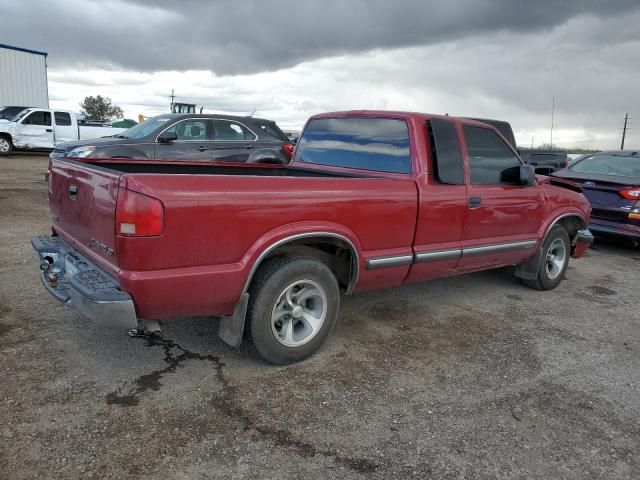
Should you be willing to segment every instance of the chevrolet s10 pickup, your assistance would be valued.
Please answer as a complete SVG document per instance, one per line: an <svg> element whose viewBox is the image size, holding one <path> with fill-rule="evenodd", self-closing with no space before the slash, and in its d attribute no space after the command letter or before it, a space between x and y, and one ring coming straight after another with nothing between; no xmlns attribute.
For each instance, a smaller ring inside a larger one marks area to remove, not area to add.
<svg viewBox="0 0 640 480"><path fill-rule="evenodd" d="M205 164L185 161L136 162L113 159L50 159L49 196L53 234L33 238L44 285L55 297L100 324L137 329L146 322L190 316L219 317L219 334L226 343L236 346L247 333L259 354L269 362L280 364L298 361L312 354L324 342L337 321L341 294L384 288L514 264L516 275L528 286L540 290L554 289L564 277L570 257L581 257L594 238L587 228L591 207L579 188L565 181L535 175L533 167L523 163L514 149L494 127L480 121L427 114L375 111L354 111L322 114L309 118L289 165Z"/></svg>

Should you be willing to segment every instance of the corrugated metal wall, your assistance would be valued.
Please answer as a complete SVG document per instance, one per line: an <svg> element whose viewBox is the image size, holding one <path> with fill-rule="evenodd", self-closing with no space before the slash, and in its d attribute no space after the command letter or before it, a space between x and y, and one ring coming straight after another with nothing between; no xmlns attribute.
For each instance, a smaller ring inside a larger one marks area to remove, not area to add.
<svg viewBox="0 0 640 480"><path fill-rule="evenodd" d="M31 107L49 107L46 65L46 57L42 55L0 47L0 106L7 105L15 105Z"/></svg>

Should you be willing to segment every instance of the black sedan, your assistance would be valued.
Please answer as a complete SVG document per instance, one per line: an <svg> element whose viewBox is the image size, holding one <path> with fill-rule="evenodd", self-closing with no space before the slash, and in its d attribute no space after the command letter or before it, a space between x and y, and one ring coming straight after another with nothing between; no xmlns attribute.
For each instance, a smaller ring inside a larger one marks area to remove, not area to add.
<svg viewBox="0 0 640 480"><path fill-rule="evenodd" d="M223 162L262 162L285 163L290 160L292 149L288 138L273 121L257 118L207 114L168 114L154 117L120 134L113 136L60 144L51 153L52 157L148 159Z"/></svg>
<svg viewBox="0 0 640 480"><path fill-rule="evenodd" d="M554 172L553 176L563 178L579 185L583 188L584 194L589 200L592 206L591 220L589 228L595 235L606 236L624 237L636 243L640 241L640 150L626 150L602 152L586 156L573 163L567 168Z"/></svg>

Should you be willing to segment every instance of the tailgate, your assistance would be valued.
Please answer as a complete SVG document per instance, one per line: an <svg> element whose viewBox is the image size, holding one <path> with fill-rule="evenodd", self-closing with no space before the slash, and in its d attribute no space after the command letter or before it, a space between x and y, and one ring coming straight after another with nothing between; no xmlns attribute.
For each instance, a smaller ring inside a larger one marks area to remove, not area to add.
<svg viewBox="0 0 640 480"><path fill-rule="evenodd" d="M96 254L113 267L117 265L115 234L115 214L120 172L89 164L66 160L53 159L49 182L49 201L54 230L60 234L74 240L78 249Z"/></svg>

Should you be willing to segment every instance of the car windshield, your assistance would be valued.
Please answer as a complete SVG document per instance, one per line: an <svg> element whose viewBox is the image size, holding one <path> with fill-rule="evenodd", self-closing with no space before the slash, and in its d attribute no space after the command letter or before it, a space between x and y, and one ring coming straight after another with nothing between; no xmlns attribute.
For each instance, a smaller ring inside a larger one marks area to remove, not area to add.
<svg viewBox="0 0 640 480"><path fill-rule="evenodd" d="M10 120L10 121L14 122L18 122L19 121L28 114L31 110L30 109L26 109L21 111Z"/></svg>
<svg viewBox="0 0 640 480"><path fill-rule="evenodd" d="M576 173L581 173L607 175L625 177L640 177L640 157L636 155L597 154L585 158L570 166L569 170Z"/></svg>
<svg viewBox="0 0 640 480"><path fill-rule="evenodd" d="M173 118L170 116L157 116L159 117L154 117L123 132L115 136L119 138L138 139L145 137L154 131L162 125Z"/></svg>

